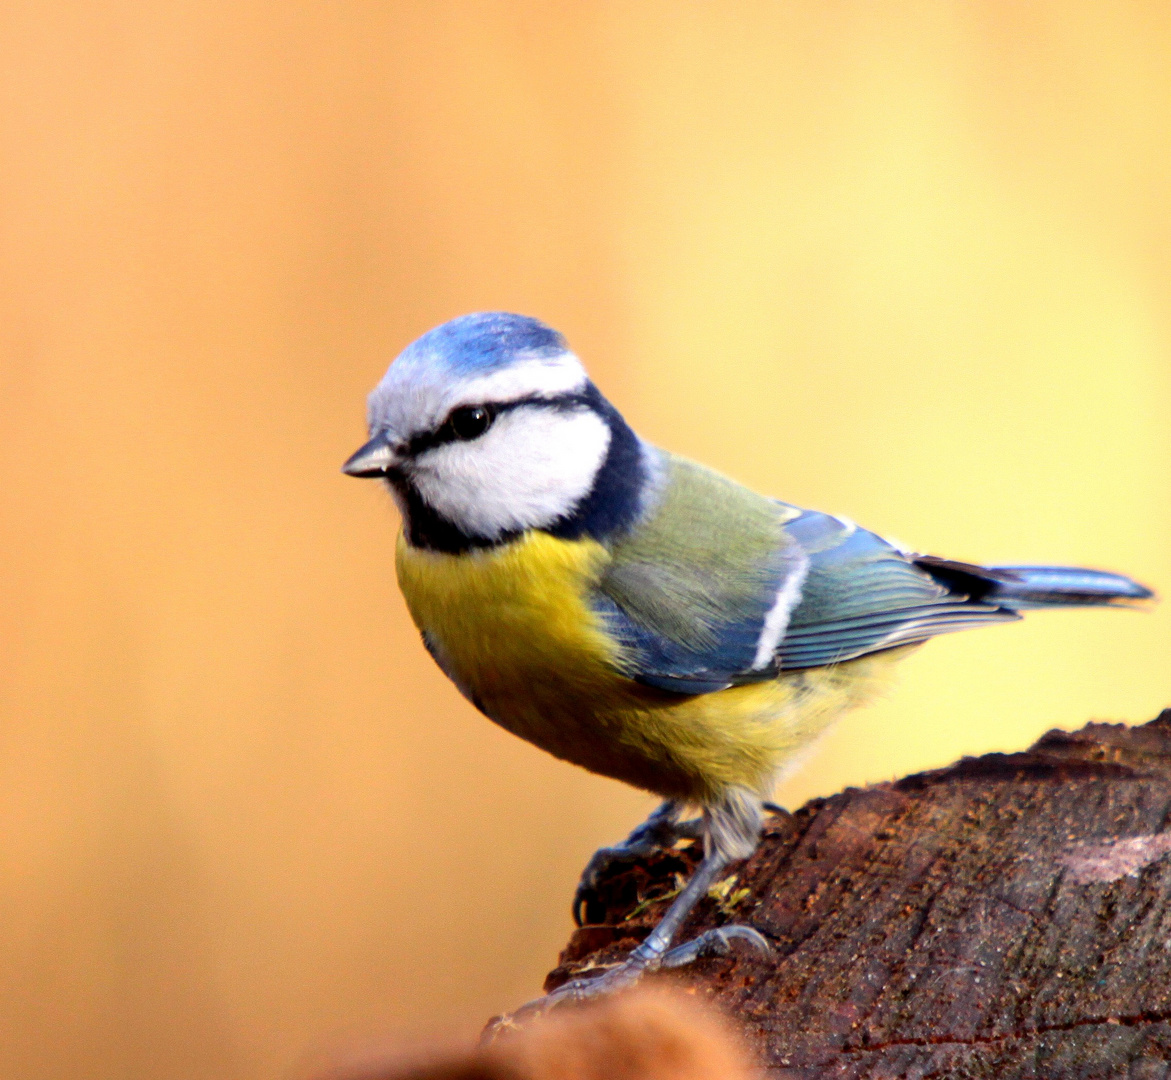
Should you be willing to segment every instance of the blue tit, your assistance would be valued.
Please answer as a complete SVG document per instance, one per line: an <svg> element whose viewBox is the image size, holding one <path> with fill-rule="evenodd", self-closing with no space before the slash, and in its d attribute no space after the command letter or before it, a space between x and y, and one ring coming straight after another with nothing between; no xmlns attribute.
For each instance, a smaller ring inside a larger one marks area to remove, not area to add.
<svg viewBox="0 0 1171 1080"><path fill-rule="evenodd" d="M672 949L677 928L730 861L750 856L759 840L763 808L778 778L837 716L879 694L898 660L936 634L1017 620L1024 608L1131 605L1151 598L1151 591L1124 576L1093 570L1043 566L984 566L918 555L845 519L761 496L698 464L643 442L593 383L560 334L532 317L480 312L446 322L406 347L368 398L369 441L345 463L346 474L385 480L402 514L396 561L399 584L428 651L465 697L492 721L564 760L657 794L666 801L624 843L597 852L583 875L573 906L579 923L588 913L599 875L610 863L652 852L687 835L703 837L704 858L659 925L621 966L590 982L571 983L557 994L579 998L625 984L647 970L724 950L735 936L767 951L766 941L748 926L727 926ZM688 804L702 810L698 821L679 820Z"/></svg>

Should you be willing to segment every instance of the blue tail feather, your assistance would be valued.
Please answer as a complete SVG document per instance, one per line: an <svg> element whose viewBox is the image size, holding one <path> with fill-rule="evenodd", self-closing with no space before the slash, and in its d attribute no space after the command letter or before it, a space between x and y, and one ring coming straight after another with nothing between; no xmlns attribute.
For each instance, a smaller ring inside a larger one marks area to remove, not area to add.
<svg viewBox="0 0 1171 1080"><path fill-rule="evenodd" d="M952 590L965 593L974 600L1013 610L1068 606L1133 606L1153 599L1155 595L1152 590L1126 576L1109 572L1075 567L1020 565L983 566L926 556L916 558L914 562Z"/></svg>
<svg viewBox="0 0 1171 1080"><path fill-rule="evenodd" d="M1123 575L1103 571L1072 567L1048 566L997 566L988 568L996 573L997 577L987 595L988 600L1013 609L1064 606L1134 605L1155 598L1152 590ZM1008 581L1002 575L1012 575Z"/></svg>

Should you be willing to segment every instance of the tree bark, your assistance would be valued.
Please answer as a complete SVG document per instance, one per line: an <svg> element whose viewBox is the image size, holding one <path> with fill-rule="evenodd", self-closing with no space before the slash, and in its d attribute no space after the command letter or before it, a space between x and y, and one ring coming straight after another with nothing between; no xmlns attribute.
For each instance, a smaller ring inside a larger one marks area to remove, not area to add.
<svg viewBox="0 0 1171 1080"><path fill-rule="evenodd" d="M759 850L699 906L678 940L730 921L747 922L771 940L776 954L766 961L736 945L734 953L654 978L676 980L740 1020L772 1077L797 1080L905 1078L1171 1078L1171 708L1143 727L1092 723L1078 732L1051 731L1026 752L964 759L949 768L836 795L769 819ZM603 883L604 924L576 930L547 984L549 989L587 969L619 960L654 924L695 857L684 847L615 872Z"/></svg>

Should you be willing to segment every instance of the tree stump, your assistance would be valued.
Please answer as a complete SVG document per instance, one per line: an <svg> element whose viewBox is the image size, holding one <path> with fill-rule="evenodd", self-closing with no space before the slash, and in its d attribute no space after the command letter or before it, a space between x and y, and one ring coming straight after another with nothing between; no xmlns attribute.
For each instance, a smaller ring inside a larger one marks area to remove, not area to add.
<svg viewBox="0 0 1171 1080"><path fill-rule="evenodd" d="M964 759L948 768L813 801L796 812L772 817L756 855L736 867L696 910L679 941L729 921L747 922L771 940L776 954L766 961L745 950L654 978L678 981L740 1020L771 1077L799 1080L943 1077L1036 1078L1171 1078L1171 708L1143 727L1093 723L1074 733L1051 731L1026 752ZM603 884L604 923L577 929L545 987L620 959L654 925L695 856L685 846L613 873Z"/></svg>

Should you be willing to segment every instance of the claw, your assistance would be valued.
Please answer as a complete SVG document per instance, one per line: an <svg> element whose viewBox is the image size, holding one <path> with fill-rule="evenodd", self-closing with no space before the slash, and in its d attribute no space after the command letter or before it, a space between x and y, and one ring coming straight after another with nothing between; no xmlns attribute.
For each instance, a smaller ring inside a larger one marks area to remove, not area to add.
<svg viewBox="0 0 1171 1080"><path fill-rule="evenodd" d="M731 924L710 930L696 938L672 949L661 958L660 966L670 968L683 966L703 957L728 955L731 951L731 940L738 938L750 944L765 960L773 955L771 945L760 933L751 927L739 924Z"/></svg>
<svg viewBox="0 0 1171 1080"><path fill-rule="evenodd" d="M568 1005L578 1005L619 990L634 984L648 968L643 963L628 961L610 969L601 975L588 979L575 979L562 985L552 992L524 1004L510 1014L505 1014L490 1021L481 1038L481 1042L490 1042L505 1031L515 1029L531 1020L541 1017L551 1010Z"/></svg>
<svg viewBox="0 0 1171 1080"><path fill-rule="evenodd" d="M586 925L591 913L591 905L596 904L599 899L597 887L602 877L615 863L632 861L637 855L628 854L620 847L603 847L594 853L583 871L574 895L572 905L573 917L577 926Z"/></svg>
<svg viewBox="0 0 1171 1080"><path fill-rule="evenodd" d="M591 858L583 871L575 892L572 904L573 919L578 926L586 925L599 900L598 885L610 869L617 864L630 863L670 847L680 839L701 837L703 833L702 819L679 822L676 818L680 808L678 803L669 800L661 805L620 844L598 849Z"/></svg>

